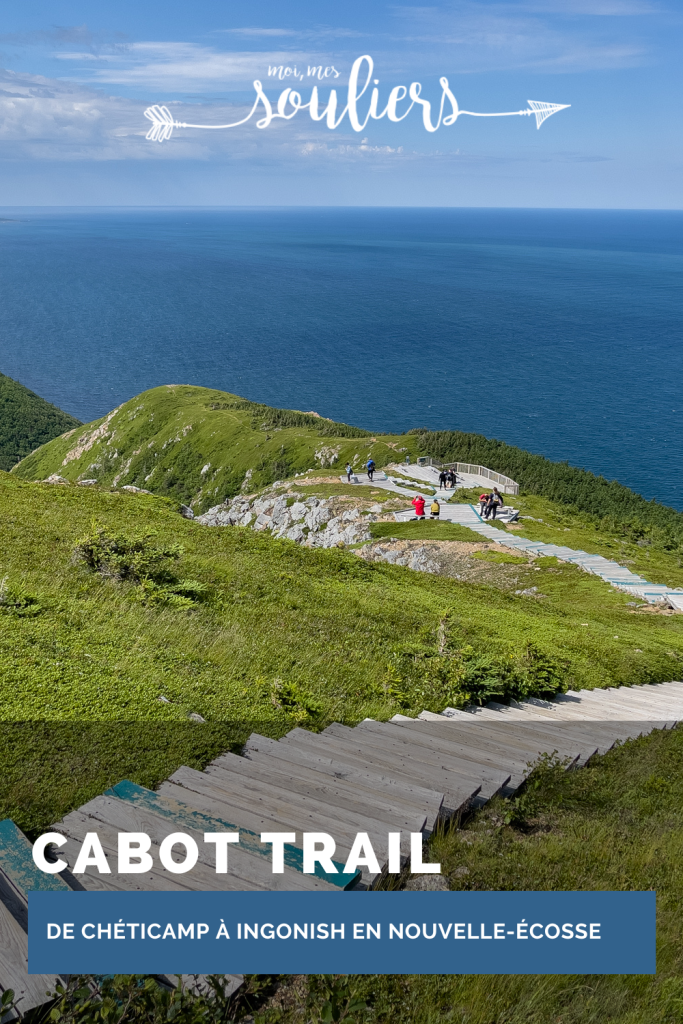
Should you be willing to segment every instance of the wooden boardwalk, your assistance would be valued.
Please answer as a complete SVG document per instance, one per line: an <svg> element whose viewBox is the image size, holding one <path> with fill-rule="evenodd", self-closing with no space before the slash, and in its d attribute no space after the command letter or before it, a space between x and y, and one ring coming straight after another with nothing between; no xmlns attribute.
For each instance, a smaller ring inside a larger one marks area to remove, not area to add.
<svg viewBox="0 0 683 1024"><path fill-rule="evenodd" d="M442 504L439 520L453 522L464 526L490 541L537 556L554 556L560 561L577 565L585 571L598 576L613 587L650 604L664 604L678 612L683 611L683 589L650 583L626 567L601 555L592 554L560 545L530 540L519 535L498 529L482 518L474 505L462 504ZM410 521L416 517L413 508L393 513L398 522ZM511 514L513 510L509 510L510 514L498 515L497 520L504 523L513 521L517 516Z"/></svg>
<svg viewBox="0 0 683 1024"><path fill-rule="evenodd" d="M201 771L182 766L154 792L125 780L66 816L53 829L68 838L59 854L73 866L76 851L87 832L97 831L106 853L116 860L118 831L147 832L153 842L154 869L143 875L99 875L93 867L81 875L45 875L33 866L30 843L11 820L0 822L0 990L14 988L23 1010L41 1004L58 979L26 974L27 893L33 889L126 890L266 890L337 891L376 884L381 876L343 874L343 866L357 832L368 832L380 861L386 854L387 832L401 832L405 837L403 852L408 853L409 833L421 832L427 837L438 823L455 819L469 807L480 805L495 794L512 795L528 776L530 765L542 755L556 753L578 768L595 754L605 752L616 743L683 721L683 682L668 683L568 693L547 701L532 699L519 703L421 713L415 720L399 714L389 722L363 721L353 729L335 722L318 735L297 727L277 741L253 733L245 745L243 757L226 752ZM179 830L197 838L201 858L190 874L171 874L159 865L158 847L164 837ZM301 832L329 832L337 841L337 874L303 874ZM240 843L229 848L229 875L215 874L212 848L203 843L204 831L240 831ZM286 847L284 874L271 873L270 847L259 840L262 831L294 832L297 839ZM231 985L239 985L240 976L232 976Z"/></svg>

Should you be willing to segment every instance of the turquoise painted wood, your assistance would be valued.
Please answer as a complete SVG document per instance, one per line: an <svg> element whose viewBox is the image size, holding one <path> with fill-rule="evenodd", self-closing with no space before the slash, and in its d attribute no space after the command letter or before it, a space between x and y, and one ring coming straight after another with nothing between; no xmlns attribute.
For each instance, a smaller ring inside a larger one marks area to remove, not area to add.
<svg viewBox="0 0 683 1024"><path fill-rule="evenodd" d="M0 820L0 868L26 897L30 891L72 891L58 874L51 874L40 871L33 861L32 854L32 845L26 836L11 819Z"/></svg>
<svg viewBox="0 0 683 1024"><path fill-rule="evenodd" d="M215 818L142 787L128 780L124 780L106 791L104 795L139 805L169 820L175 825L201 831L240 831L240 846L247 852L270 861L271 847L262 843L259 835L238 825ZM332 861L340 873L334 875L324 872L318 863L314 875L342 889L346 889L360 878L360 872L344 873L344 864ZM285 844L284 861L286 866L303 874L303 851L294 845Z"/></svg>

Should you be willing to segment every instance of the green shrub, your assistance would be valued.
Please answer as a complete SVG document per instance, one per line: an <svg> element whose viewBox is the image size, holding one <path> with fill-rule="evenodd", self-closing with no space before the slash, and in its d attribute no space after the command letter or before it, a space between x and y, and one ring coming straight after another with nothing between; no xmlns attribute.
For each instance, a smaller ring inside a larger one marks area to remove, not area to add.
<svg viewBox="0 0 683 1024"><path fill-rule="evenodd" d="M37 598L8 583L9 576L5 575L0 581L0 613L11 614L24 617L35 616L41 612L42 608Z"/></svg>
<svg viewBox="0 0 683 1024"><path fill-rule="evenodd" d="M140 603L148 606L165 605L183 609L191 608L199 601L207 597L210 589L206 583L193 579L179 579L171 570L170 566L180 558L184 549L178 544L159 547L152 544L156 534L152 532L135 538L110 534L102 527L94 527L90 534L78 541L74 550L74 561L84 563L90 570L107 578L136 584L132 597Z"/></svg>
<svg viewBox="0 0 683 1024"><path fill-rule="evenodd" d="M156 547L151 543L156 534L152 532L136 538L108 533L105 527L94 527L90 534L78 540L74 550L74 561L85 563L88 568L106 577L140 583L144 580L151 579L158 583L170 581L168 566L170 560L177 560L183 552L182 546L178 544L164 547Z"/></svg>
<svg viewBox="0 0 683 1024"><path fill-rule="evenodd" d="M322 702L295 682L286 682L276 678L271 689L271 699L273 704L284 711L297 722L313 721L321 715L324 709Z"/></svg>

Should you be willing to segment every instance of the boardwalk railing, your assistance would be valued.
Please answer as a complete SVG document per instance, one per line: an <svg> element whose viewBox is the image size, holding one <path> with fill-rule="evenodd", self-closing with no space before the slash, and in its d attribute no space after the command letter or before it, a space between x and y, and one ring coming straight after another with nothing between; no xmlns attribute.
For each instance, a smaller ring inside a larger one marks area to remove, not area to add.
<svg viewBox="0 0 683 1024"><path fill-rule="evenodd" d="M457 473L480 476L500 485L505 493L516 495L520 492L518 483L504 475L496 473L483 466L457 462L445 463L431 457L421 457L416 461L419 466L432 466L438 469L453 469Z"/></svg>

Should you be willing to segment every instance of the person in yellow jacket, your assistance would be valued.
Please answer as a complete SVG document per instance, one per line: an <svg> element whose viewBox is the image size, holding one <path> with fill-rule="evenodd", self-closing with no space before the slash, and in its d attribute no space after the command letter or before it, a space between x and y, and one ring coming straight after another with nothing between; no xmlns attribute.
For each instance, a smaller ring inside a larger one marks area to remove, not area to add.
<svg viewBox="0 0 683 1024"><path fill-rule="evenodd" d="M435 497L431 505L430 512L430 518L438 518L440 515L440 505L438 501Z"/></svg>

